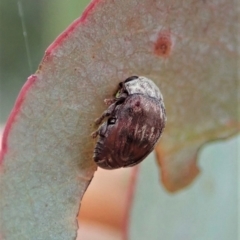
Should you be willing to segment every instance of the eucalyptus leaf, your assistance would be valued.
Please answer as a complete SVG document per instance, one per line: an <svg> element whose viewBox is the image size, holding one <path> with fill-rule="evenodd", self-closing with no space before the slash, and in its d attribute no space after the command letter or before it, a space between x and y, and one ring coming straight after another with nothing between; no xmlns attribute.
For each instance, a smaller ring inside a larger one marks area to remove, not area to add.
<svg viewBox="0 0 240 240"><path fill-rule="evenodd" d="M116 1L108 0L96 0L91 2L83 15L61 34L47 50L37 72L30 77L22 89L6 125L3 137L1 156L0 190L1 194L0 209L0 233L2 239L75 239L77 228L76 217L82 196L93 176L96 166L91 158L95 142L89 135L95 130L94 121L105 108L104 99L112 96L119 82L132 75L142 75L150 78L159 86L164 96L168 119L167 127L160 143L160 157L163 182L171 192L187 185L194 177L188 167L200 146L205 142L218 138L224 138L234 134L239 130L238 114L239 110L237 106L238 97L236 88L238 83L237 68L238 57L236 44L237 20L238 15L230 1L214 1L210 3L205 1L129 0Z"/></svg>

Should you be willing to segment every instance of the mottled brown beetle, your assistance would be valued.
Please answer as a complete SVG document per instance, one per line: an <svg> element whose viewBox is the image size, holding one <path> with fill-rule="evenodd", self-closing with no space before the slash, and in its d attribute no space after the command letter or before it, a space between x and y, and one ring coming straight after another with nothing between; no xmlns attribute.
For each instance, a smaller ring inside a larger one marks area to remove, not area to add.
<svg viewBox="0 0 240 240"><path fill-rule="evenodd" d="M107 110L103 112L102 116L95 121L97 125L101 124L105 117L109 118L99 127L97 131L92 134L95 139L99 134L99 137L94 150L93 158L99 167L106 169L114 169L122 167L127 167L135 165L142 161L153 149L160 137L165 125L166 118L165 109L161 92L153 82L145 77L132 76L119 84L119 89L114 99L106 99L105 102L109 106Z"/></svg>

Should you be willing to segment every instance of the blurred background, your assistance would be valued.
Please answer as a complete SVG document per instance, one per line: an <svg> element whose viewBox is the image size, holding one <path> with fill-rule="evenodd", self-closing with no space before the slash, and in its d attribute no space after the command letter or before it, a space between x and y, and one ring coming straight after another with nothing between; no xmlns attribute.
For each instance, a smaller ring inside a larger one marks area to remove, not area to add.
<svg viewBox="0 0 240 240"><path fill-rule="evenodd" d="M0 0L0 28L1 32L0 37L0 108L0 123L3 124L6 120L18 94L23 84L29 75L33 74L37 69L46 49L63 30L74 20L79 17L84 9L88 4L90 0L72 0L68 1L60 0L43 0L39 1L35 0Z"/></svg>
<svg viewBox="0 0 240 240"><path fill-rule="evenodd" d="M39 1L35 0L1 0L0 3L0 107L0 134L21 88L28 76L34 73L37 69L46 49L63 30L74 20L79 17L84 9L88 4L90 0L43 0ZM98 170L83 200L80 216L80 226L79 239L88 240L102 239L107 240L118 240L122 239L120 232L122 224L126 203L126 198L127 190L132 169L125 169L121 170L109 171ZM170 217L164 219L164 215L156 216L157 218L151 226L156 226L163 221L167 221L164 226L165 232L172 233L172 218L177 211L182 212L186 211L190 205L193 210L201 205L201 200L195 192L195 185L206 184L207 194L215 194L216 189L209 182L218 182L217 187L225 189L230 189L232 191L222 191L230 193L227 197L229 199L228 203L235 203L230 206L232 215L234 220L234 227L228 229L235 229L232 233L233 238L228 240L237 240L237 235L236 222L239 217L239 205L237 201L239 194L237 196L235 189L239 187L237 183L239 179L236 172L232 175L232 170L239 168L238 161L240 157L238 153L239 145L235 137L234 148L229 147L229 153L233 148L235 158L227 163L224 158L222 164L219 162L218 151L213 150L215 158L212 162L202 160L200 161L202 169L208 169L189 189L185 190L174 198L163 190L162 186L159 185L158 180L154 179L156 188L151 189L158 191L161 187L160 194L160 198L164 200L163 209L166 209L166 215ZM200 205L192 204L191 198L195 193ZM212 240L218 239L209 237L201 240L209 239ZM216 175L212 174L216 168L217 170ZM205 156L207 152L203 152L201 156ZM171 216L169 216L170 211L173 211ZM201 208L197 211L201 214ZM221 181L217 180L224 176ZM150 172L148 176L153 176ZM204 221L199 216L200 221ZM187 231L189 226L185 226ZM171 239L166 237L165 240Z"/></svg>

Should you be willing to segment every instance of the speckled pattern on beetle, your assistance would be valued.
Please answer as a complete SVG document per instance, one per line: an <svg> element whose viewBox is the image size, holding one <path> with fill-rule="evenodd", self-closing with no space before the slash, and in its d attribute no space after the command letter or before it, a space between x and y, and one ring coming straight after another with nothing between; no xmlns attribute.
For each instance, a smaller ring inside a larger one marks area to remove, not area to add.
<svg viewBox="0 0 240 240"><path fill-rule="evenodd" d="M93 158L99 167L106 169L114 169L122 167L127 167L135 165L142 161L153 150L155 145L159 139L165 126L166 116L162 95L158 87L149 79L145 77L132 76L119 84L119 88L116 96L112 99L106 99L105 102L108 106L107 110L103 112L102 116L95 121L97 125L100 125L97 131L92 134L93 138L99 136L94 150ZM107 116L107 120L103 124L102 122Z"/></svg>

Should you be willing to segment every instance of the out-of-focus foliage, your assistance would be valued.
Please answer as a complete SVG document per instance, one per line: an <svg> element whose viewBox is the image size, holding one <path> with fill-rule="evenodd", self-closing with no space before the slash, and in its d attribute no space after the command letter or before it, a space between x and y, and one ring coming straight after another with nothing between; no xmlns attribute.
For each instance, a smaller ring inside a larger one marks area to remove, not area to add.
<svg viewBox="0 0 240 240"><path fill-rule="evenodd" d="M19 91L29 75L36 71L39 63L43 56L44 52L47 47L72 21L80 16L85 7L89 2L89 0L72 0L68 1L62 0L45 0L41 1L31 0L0 0L0 27L1 31L0 38L0 123L5 123L11 109L14 103ZM27 47L29 48L31 65L31 70L29 65L22 22L23 20L26 28ZM20 16L19 4L21 6L23 17Z"/></svg>
<svg viewBox="0 0 240 240"><path fill-rule="evenodd" d="M29 68L22 27L18 9L18 1L12 0L0 0L0 27L1 31L0 38L0 107L0 120L3 124L6 120L10 110L12 107L20 88L26 80L26 79L31 73ZM25 0L23 6L24 14L27 30L29 46L32 58L32 65L35 70L41 58L44 50L42 44L42 39L41 39L43 20L41 16L43 8L42 2L40 1Z"/></svg>
<svg viewBox="0 0 240 240"><path fill-rule="evenodd" d="M199 164L202 170L200 175L191 186L173 194L169 194L159 183L157 167L153 155L142 164L140 168L134 201L130 223L129 240L147 240L145 239L157 240L161 239L168 240L228 240L235 240L239 239L238 232L239 225L238 210L238 192L239 170L239 150L240 136L227 141L221 141L210 144L204 148L199 155Z"/></svg>

